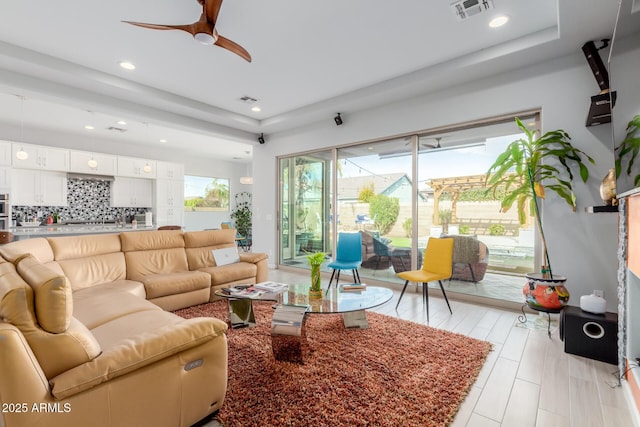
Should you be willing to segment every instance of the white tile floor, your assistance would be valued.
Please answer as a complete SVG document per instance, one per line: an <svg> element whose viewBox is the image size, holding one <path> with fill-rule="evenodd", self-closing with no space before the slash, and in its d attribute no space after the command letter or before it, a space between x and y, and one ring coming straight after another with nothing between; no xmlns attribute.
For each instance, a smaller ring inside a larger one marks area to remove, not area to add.
<svg viewBox="0 0 640 427"><path fill-rule="evenodd" d="M518 325L517 312L452 300L450 296L453 315L449 312L438 290L430 300L430 326L489 341L495 345L474 386L460 408L452 427L477 427L481 426L526 427L568 426L573 427L625 427L634 425L622 388L618 385L616 366L565 353L556 328L549 339L545 327L532 329ZM426 324L426 316L421 297L412 285L403 298L397 312L394 308L400 292L394 288L394 299L373 311L416 322ZM271 269L268 279L283 282L298 282L306 280L307 274ZM219 423L212 421L206 427L219 427Z"/></svg>

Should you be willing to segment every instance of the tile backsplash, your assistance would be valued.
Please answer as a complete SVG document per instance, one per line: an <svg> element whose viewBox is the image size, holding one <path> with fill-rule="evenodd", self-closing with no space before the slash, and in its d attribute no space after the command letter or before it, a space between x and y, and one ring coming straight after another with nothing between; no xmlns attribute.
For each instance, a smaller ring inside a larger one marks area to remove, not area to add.
<svg viewBox="0 0 640 427"><path fill-rule="evenodd" d="M108 221L137 214L142 214L152 209L149 207L110 207L111 193L111 181L101 181L74 179L67 179L67 206L12 206L12 219L24 218L30 220L40 213L42 219L57 212L61 222L68 221Z"/></svg>

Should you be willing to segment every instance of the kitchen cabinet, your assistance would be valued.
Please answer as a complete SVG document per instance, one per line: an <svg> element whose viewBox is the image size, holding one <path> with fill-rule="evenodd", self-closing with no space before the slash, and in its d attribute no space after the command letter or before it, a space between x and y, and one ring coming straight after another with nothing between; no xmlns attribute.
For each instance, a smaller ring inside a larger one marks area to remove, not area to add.
<svg viewBox="0 0 640 427"><path fill-rule="evenodd" d="M13 169L11 176L11 198L12 205L25 206L67 206L67 177L66 173Z"/></svg>
<svg viewBox="0 0 640 427"><path fill-rule="evenodd" d="M151 179L156 178L157 168L156 161L147 159L136 158L117 156L117 175L123 177L144 178Z"/></svg>
<svg viewBox="0 0 640 427"><path fill-rule="evenodd" d="M157 164L157 179L168 179L183 180L184 176L184 166L183 164L158 161Z"/></svg>
<svg viewBox="0 0 640 427"><path fill-rule="evenodd" d="M151 208L153 204L153 181L147 179L122 177L118 176L112 184L111 199L113 207L140 207Z"/></svg>
<svg viewBox="0 0 640 427"><path fill-rule="evenodd" d="M0 166L11 166L12 162L12 143L8 141L4 141L0 140Z"/></svg>
<svg viewBox="0 0 640 427"><path fill-rule="evenodd" d="M71 150L70 153L70 172L90 174L111 175L115 175L117 172L117 156L105 154ZM95 169L89 166L89 160L93 160L97 163Z"/></svg>
<svg viewBox="0 0 640 427"><path fill-rule="evenodd" d="M183 225L184 209L183 205L184 195L184 183L183 179L156 179L156 200L155 208L156 216L156 223L158 226L167 225Z"/></svg>
<svg viewBox="0 0 640 427"><path fill-rule="evenodd" d="M11 168L9 167L0 166L0 193L8 193L10 192L11 184Z"/></svg>
<svg viewBox="0 0 640 427"><path fill-rule="evenodd" d="M69 150L51 147L14 143L12 146L12 164L14 168L33 169L56 171L69 171ZM23 151L27 153L27 159L18 159L16 155L19 151Z"/></svg>

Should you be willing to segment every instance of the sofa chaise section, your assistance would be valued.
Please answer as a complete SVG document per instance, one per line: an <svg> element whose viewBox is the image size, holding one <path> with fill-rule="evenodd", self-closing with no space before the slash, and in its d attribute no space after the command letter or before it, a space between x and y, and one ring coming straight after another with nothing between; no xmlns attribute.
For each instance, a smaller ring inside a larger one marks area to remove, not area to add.
<svg viewBox="0 0 640 427"><path fill-rule="evenodd" d="M24 255L16 260L16 265L0 260L0 361L0 394L3 402L23 402L28 411L1 414L5 427L29 425L53 427L73 425L112 426L146 425L163 426L189 426L220 408L226 391L227 363L226 324L217 318L182 319L123 289L105 287L100 298L73 299L69 280L30 255ZM56 411L33 411L43 405ZM94 304L93 310L81 306L88 303Z"/></svg>

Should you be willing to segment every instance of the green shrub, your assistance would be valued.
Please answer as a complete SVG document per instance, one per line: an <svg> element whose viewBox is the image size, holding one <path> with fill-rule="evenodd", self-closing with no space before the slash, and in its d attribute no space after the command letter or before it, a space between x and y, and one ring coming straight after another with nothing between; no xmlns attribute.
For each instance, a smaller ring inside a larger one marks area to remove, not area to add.
<svg viewBox="0 0 640 427"><path fill-rule="evenodd" d="M371 182L369 183L364 185L364 187L360 189L359 190L358 200L363 203L369 203L371 199L375 196L374 188L374 184L375 183Z"/></svg>
<svg viewBox="0 0 640 427"><path fill-rule="evenodd" d="M489 234L493 236L500 236L505 235L506 231L505 227L503 225L499 224L492 224L489 228Z"/></svg>
<svg viewBox="0 0 640 427"><path fill-rule="evenodd" d="M469 234L470 230L470 226L465 224L459 226L459 234L464 235Z"/></svg>
<svg viewBox="0 0 640 427"><path fill-rule="evenodd" d="M406 237L411 237L412 229L412 218L410 217L408 218L406 218L402 225Z"/></svg>
<svg viewBox="0 0 640 427"><path fill-rule="evenodd" d="M376 227L382 235L386 234L396 222L399 212L399 202L398 198L391 197L384 195L376 195L371 198L369 203L369 215L374 221Z"/></svg>

